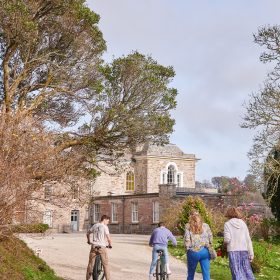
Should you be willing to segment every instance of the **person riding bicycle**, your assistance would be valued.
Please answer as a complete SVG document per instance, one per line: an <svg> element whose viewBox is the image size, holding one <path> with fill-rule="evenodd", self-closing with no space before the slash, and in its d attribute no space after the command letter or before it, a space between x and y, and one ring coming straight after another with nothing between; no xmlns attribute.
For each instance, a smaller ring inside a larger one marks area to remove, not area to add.
<svg viewBox="0 0 280 280"><path fill-rule="evenodd" d="M171 273L168 260L168 248L167 250L168 241L170 240L175 247L177 244L176 238L174 236L171 232L170 230L169 230L165 227L163 222L160 222L157 228L152 232L149 243L150 246L153 247L152 256L152 260L150 268L149 277L150 280L153 278L153 273L154 273L157 261L158 253L157 254L158 249L163 251L167 274L171 274Z"/></svg>
<svg viewBox="0 0 280 280"><path fill-rule="evenodd" d="M108 225L110 219L107 215L103 215L100 222L93 225L89 230L86 235L87 237L87 243L93 246L91 246L91 250L89 256L89 261L87 269L86 280L89 280L92 274L93 268L95 261L96 256L100 254L102 264L103 264L105 276L106 280L110 280L110 276L108 264L108 258L106 246L108 245L109 248L112 248L112 243L109 232ZM93 234L93 242L90 241L90 235Z"/></svg>

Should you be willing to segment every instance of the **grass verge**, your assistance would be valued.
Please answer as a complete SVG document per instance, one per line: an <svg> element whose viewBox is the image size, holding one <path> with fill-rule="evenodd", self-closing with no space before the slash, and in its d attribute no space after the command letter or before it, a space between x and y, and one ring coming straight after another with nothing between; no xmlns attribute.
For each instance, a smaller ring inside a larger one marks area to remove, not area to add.
<svg viewBox="0 0 280 280"><path fill-rule="evenodd" d="M26 244L22 241L14 237L13 237L0 240L0 272L1 280L64 280L61 278L56 276L53 270L47 266L45 262L36 256L34 254L32 250L28 248Z"/></svg>
<svg viewBox="0 0 280 280"><path fill-rule="evenodd" d="M260 255L264 256L262 252L266 252L266 260L262 263L262 267L260 273L255 274L256 279L259 280L267 279L272 280L276 280L280 279L280 240L275 239L270 242L260 241L254 241L254 250L256 255L260 254ZM211 261L211 279L216 280L232 280L227 257L225 258L217 257L214 261ZM170 254L183 261L186 262L186 256L182 238L177 238L178 246L174 247L170 246L169 249ZM221 239L215 238L214 241L214 246ZM196 272L201 272L199 264Z"/></svg>

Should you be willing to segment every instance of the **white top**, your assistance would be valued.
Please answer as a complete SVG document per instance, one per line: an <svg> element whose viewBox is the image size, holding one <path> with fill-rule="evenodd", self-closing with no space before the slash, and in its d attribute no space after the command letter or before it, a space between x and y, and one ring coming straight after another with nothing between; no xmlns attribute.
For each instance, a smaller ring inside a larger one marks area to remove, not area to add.
<svg viewBox="0 0 280 280"><path fill-rule="evenodd" d="M109 235L109 231L108 226L101 223L96 223L98 224L94 224L90 229L89 232L93 233L93 245L96 246L106 247L107 245L107 235Z"/></svg>
<svg viewBox="0 0 280 280"><path fill-rule="evenodd" d="M246 224L242 219L233 218L224 224L224 242L227 243L227 251L248 251L250 257L253 258L254 256L253 248L252 243L247 225Z"/></svg>

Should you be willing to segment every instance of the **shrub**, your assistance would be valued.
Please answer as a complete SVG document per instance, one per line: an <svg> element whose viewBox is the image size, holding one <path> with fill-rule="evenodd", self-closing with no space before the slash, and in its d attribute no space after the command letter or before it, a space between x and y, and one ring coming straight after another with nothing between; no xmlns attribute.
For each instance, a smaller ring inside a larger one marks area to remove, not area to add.
<svg viewBox="0 0 280 280"><path fill-rule="evenodd" d="M273 218L267 219L269 218L265 218L262 222L260 228L260 237L261 237L266 240L270 240L280 235L280 222Z"/></svg>
<svg viewBox="0 0 280 280"><path fill-rule="evenodd" d="M216 209L211 209L211 213L212 225L211 229L214 236L218 236L222 237L223 235L224 229L224 225L227 220L223 211L219 208L214 208Z"/></svg>
<svg viewBox="0 0 280 280"><path fill-rule="evenodd" d="M38 224L27 224L13 225L12 227L12 231L15 233L42 233L46 232L47 229L48 231L49 226L46 224L40 223L36 223Z"/></svg>
<svg viewBox="0 0 280 280"><path fill-rule="evenodd" d="M260 273L261 269L268 264L269 258L269 245L263 242L261 244L260 242L258 243L254 242L254 258L251 264L252 268L254 273Z"/></svg>
<svg viewBox="0 0 280 280"><path fill-rule="evenodd" d="M208 224L211 228L213 224L210 213L207 209L204 202L203 201L200 197L194 196L196 197L188 196L182 206L182 210L179 216L179 220L178 227L181 233L183 234L185 230L185 225L189 222L189 218L191 211L195 210L199 212L204 222Z"/></svg>
<svg viewBox="0 0 280 280"><path fill-rule="evenodd" d="M174 235L175 234L177 235L181 234L181 231L178 229L179 219L180 216L182 211L182 203L177 204L173 205L165 211L163 217L162 216L162 221L164 222L166 227L172 231Z"/></svg>

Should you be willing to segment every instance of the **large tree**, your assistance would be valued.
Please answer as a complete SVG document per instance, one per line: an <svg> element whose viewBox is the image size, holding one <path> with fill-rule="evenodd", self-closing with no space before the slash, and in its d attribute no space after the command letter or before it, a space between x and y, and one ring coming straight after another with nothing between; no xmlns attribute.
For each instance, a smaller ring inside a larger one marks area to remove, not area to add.
<svg viewBox="0 0 280 280"><path fill-rule="evenodd" d="M265 194L272 211L276 218L280 221L280 172L279 174L280 166L280 150L278 149L273 149L267 158L264 175L265 173L266 185Z"/></svg>
<svg viewBox="0 0 280 280"><path fill-rule="evenodd" d="M126 152L147 141L160 144L167 143L174 124L169 111L176 106L175 98L178 92L169 86L175 74L172 67L164 67L148 56L135 52L105 64L101 56L107 47L98 26L99 16L87 7L84 0L0 0L0 148L1 182L0 191L1 195L0 220L7 223L15 210L18 200L23 201L47 180L59 180L76 176L96 175L100 160L116 165L120 157ZM10 197L12 198L8 204L3 203Z"/></svg>
<svg viewBox="0 0 280 280"><path fill-rule="evenodd" d="M250 99L246 106L247 113L244 117L243 127L252 129L256 129L257 132L254 138L254 143L249 155L252 161L252 170L257 177L263 179L263 171L268 163L267 158L270 152L274 149L279 149L280 129L280 85L279 81L280 77L280 26L277 25L273 26L265 26L260 28L254 38L255 43L265 48L265 50L260 57L261 62L266 63L271 63L275 66L269 73L261 89L256 93L252 94ZM277 172L280 174L280 168Z"/></svg>
<svg viewBox="0 0 280 280"><path fill-rule="evenodd" d="M162 66L152 59L136 52L107 64L102 63L101 56L105 48L105 43L101 33L98 28L99 16L87 8L84 0L73 0L67 1L57 0L43 1L21 0L0 0L0 59L2 60L0 82L1 111L7 115L14 115L20 113L22 117L26 115L32 116L50 129L56 128L56 133L60 136L56 143L59 151L75 146L79 146L79 151L95 162L99 156L108 159L116 158L124 152L138 144L149 140L156 143L166 143L174 123L170 116L170 110L175 107L176 90L168 87L175 74L172 68Z"/></svg>

